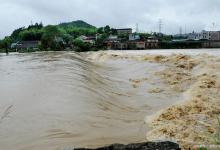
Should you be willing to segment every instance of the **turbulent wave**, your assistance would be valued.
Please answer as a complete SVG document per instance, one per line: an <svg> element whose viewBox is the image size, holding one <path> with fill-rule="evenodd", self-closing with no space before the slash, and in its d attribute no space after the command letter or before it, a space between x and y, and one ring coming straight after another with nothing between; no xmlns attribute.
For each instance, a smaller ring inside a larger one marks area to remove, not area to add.
<svg viewBox="0 0 220 150"><path fill-rule="evenodd" d="M0 145L6 149L40 149L56 149L66 145L68 143L75 143L80 146L101 146L114 143L120 140L125 143L144 141L145 132L140 132L140 127L144 122L143 118L146 113L142 111L146 108L139 109L140 106L147 106L141 104L145 101L136 102L133 100L139 100L141 96L133 91L133 87L129 82L129 76L133 73L134 69L127 67L126 63L119 62L113 63L102 62L104 63L89 61L84 54L69 52L40 52L42 53L22 54L14 54L7 56L2 56L0 62L1 68L0 72L1 78L0 82L2 86L0 88L1 99L0 104L0 109L4 110L9 106L13 105L13 111L10 115L10 118L4 119L0 128L1 135L0 141ZM11 144L11 141L19 139L18 143ZM129 64L137 67L137 63L133 62ZM44 141L49 141L49 145Z"/></svg>
<svg viewBox="0 0 220 150"><path fill-rule="evenodd" d="M13 106L10 110L10 115L7 110L6 113L10 117L4 117L0 124L0 144L3 149L30 149L34 150L43 149L61 149L66 146L75 147L97 147L120 142L120 143L125 144L145 141L147 133L152 133L152 139L160 131L166 131L167 135L172 131L164 129L167 124L163 124L163 121L170 117L176 122L175 114L181 113L179 107L172 107L164 112L160 118L154 122L156 128L150 132L149 124L145 124L145 118L152 118L151 116L166 108L183 100L186 96L185 92L196 80L198 76L193 75L195 68L197 73L202 71L199 67L203 68L212 61L217 63L220 61L206 55L196 56L191 56L183 54L169 55L167 51L164 55L155 55L155 51L147 55L148 51L129 51L123 52L112 51L108 52L79 53L69 52L44 52L25 54L14 54L0 57L0 96L0 110L6 110L9 106ZM218 64L209 67L215 71L219 68ZM215 83L202 78L200 82ZM203 61L198 61L197 57L199 60L208 59L207 62ZM12 144L11 141L18 141ZM163 114L168 114L164 118Z"/></svg>

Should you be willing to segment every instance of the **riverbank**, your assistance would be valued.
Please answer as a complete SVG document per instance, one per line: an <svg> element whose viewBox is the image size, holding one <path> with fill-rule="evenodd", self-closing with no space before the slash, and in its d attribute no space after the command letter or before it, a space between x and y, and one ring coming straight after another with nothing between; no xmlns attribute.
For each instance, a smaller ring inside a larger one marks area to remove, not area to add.
<svg viewBox="0 0 220 150"><path fill-rule="evenodd" d="M104 52L111 52L116 53L125 52L129 54L135 53L137 54L152 53L156 52L157 53L159 52L163 54L172 52L175 53L175 51L181 51L181 53L184 53L186 50L188 54L190 50L193 53L197 52L201 53L201 51L205 51L207 50L212 53L213 51L216 52L220 53L220 52L219 48L202 48L204 49L199 48L195 48L189 49L191 48L183 49L177 49L173 48L168 49L164 48L165 49L156 49L138 50L115 50L99 49L91 50L91 49L87 51L80 53L85 53ZM53 51L55 50L32 50L26 50L18 51L9 49L9 53L33 53L50 52L80 52L75 49L69 49L68 47L68 49ZM0 49L0 54L2 54L6 53L6 50L4 49Z"/></svg>
<svg viewBox="0 0 220 150"><path fill-rule="evenodd" d="M218 118L220 114L220 58L216 56L212 56L207 54L191 55L183 54L161 55L150 54L138 55L119 52L101 52L90 58L95 60L104 61L108 59L134 59L143 62L149 62L161 64L165 66L165 69L154 74L160 78L173 92L177 92L183 95L184 97L181 103L174 104L166 109L162 110L153 116L146 118L146 123L151 126L151 131L147 133L146 137L148 141L161 140L168 140L175 141L180 144L183 149L191 148L195 145L204 144L217 144L216 141L219 142L217 135L219 133L218 128ZM151 92L160 93L166 90L158 88ZM135 79L137 85L144 81L141 79L139 80Z"/></svg>

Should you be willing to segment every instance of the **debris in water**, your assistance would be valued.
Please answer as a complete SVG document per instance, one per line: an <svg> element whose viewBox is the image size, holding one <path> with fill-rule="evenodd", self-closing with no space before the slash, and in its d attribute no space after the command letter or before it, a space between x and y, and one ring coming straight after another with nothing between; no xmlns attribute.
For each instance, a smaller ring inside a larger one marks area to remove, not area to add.
<svg viewBox="0 0 220 150"><path fill-rule="evenodd" d="M160 93L164 91L165 90L163 90L159 88L154 88L150 90L147 92L152 93Z"/></svg>

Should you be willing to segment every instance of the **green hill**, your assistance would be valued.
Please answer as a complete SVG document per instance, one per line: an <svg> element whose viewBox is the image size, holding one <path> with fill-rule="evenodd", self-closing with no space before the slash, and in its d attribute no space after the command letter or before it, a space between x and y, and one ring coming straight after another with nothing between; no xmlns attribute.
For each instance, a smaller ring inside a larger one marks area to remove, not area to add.
<svg viewBox="0 0 220 150"><path fill-rule="evenodd" d="M41 47L42 49L46 49L50 48L55 50L58 49L62 49L62 44L58 45L54 44L55 39L58 37L64 41L64 42L69 44L69 46L79 37L82 35L89 36L95 36L97 32L97 28L81 20L76 20L78 21L75 21L63 23L56 25L51 25L43 26L43 24L42 23L38 23L30 25L27 27L22 27L17 29L13 31L11 35L2 40L0 40L0 49L5 47L9 48L12 43L16 43L19 41L41 41Z"/></svg>
<svg viewBox="0 0 220 150"><path fill-rule="evenodd" d="M95 29L96 27L89 24L81 20L76 20L78 21L75 21L64 23L59 24L58 26L62 28L82 28L91 29Z"/></svg>

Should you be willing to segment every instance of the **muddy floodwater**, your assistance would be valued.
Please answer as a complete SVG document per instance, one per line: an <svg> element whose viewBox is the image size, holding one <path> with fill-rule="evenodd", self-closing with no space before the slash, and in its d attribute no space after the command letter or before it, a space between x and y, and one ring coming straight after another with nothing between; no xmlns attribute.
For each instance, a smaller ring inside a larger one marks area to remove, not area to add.
<svg viewBox="0 0 220 150"><path fill-rule="evenodd" d="M167 86L155 73L164 69L164 65L157 63L143 62L130 59L123 59L100 61L91 61L85 57L91 54L81 54L70 52L41 52L37 53L21 54L0 55L0 149L9 150L57 150L68 149L76 147L95 147L102 146L114 143L120 143L125 144L146 141L146 134L149 130L148 126L144 119L184 99L184 95L177 92L166 90ZM208 53L212 55L220 55L219 50L187 50L183 51L177 50L157 50L155 51L126 51L121 53L127 53L131 55L142 54L161 54L165 55L173 53L182 53L191 55L203 53ZM157 89L159 87L165 91L163 92ZM136 79L144 81L140 83Z"/></svg>

